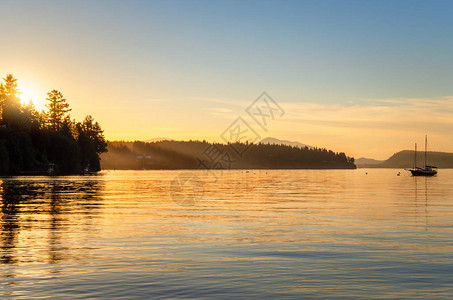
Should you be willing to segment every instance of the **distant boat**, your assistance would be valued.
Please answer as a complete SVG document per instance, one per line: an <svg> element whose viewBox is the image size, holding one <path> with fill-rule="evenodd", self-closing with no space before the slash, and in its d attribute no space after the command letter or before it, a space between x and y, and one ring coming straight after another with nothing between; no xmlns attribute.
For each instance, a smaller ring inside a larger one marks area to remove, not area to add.
<svg viewBox="0 0 453 300"><path fill-rule="evenodd" d="M414 162L414 168L407 170L411 172L412 176L433 176L437 174L437 167L433 166L427 165L427 136L425 136L425 142L424 163L424 167L422 168L418 167L417 164L417 145L415 142Z"/></svg>

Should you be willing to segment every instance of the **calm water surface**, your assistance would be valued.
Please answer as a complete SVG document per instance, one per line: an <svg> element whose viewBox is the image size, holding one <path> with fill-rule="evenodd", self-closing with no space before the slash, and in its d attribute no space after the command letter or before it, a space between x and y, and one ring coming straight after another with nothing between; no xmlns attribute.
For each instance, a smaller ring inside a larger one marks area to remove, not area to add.
<svg viewBox="0 0 453 300"><path fill-rule="evenodd" d="M396 175L399 170L382 169L356 170L236 171L227 171L208 174L202 171L126 171L106 172L97 176L65 177L14 177L0 179L1 210L0 215L0 299L58 298L225 298L239 297L250 298L453 298L453 170L441 170L436 178L414 178L406 174Z"/></svg>

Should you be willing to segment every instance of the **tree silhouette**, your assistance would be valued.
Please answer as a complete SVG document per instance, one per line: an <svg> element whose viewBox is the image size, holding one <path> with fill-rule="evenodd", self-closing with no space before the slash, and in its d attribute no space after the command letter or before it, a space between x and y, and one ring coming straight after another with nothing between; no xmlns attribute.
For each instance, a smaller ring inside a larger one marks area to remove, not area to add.
<svg viewBox="0 0 453 300"><path fill-rule="evenodd" d="M4 78L3 79L5 82L4 86L5 92L7 95L11 95L18 96L17 82L17 78L13 78L15 77L11 74L9 74Z"/></svg>
<svg viewBox="0 0 453 300"><path fill-rule="evenodd" d="M100 171L99 155L103 152L107 152L107 143L104 137L103 132L98 122L95 122L91 115L87 115L82 123L77 123L76 126L78 144L80 149L82 165L88 171Z"/></svg>
<svg viewBox="0 0 453 300"><path fill-rule="evenodd" d="M246 144L238 142L229 144L209 143L205 141L161 141L148 143L139 141L131 142L120 142L109 142L109 152L102 155L102 168L107 169L204 169L208 170L215 169L346 169L352 169L356 167L352 158L347 156L343 153L336 153L327 149L309 148L301 148L285 145L253 143ZM232 147L238 148L242 147L247 149L240 158Z"/></svg>
<svg viewBox="0 0 453 300"><path fill-rule="evenodd" d="M0 152L0 175L23 174L49 174L49 170L53 169L52 174L78 174L87 171L93 172L100 170L99 157L100 153L106 151L106 144L101 127L90 115L81 123L71 120L69 106L62 94L56 90L49 91L48 96L47 111L38 112L31 101L26 105L21 104L17 81L10 73L0 83L0 125Z"/></svg>
<svg viewBox="0 0 453 300"><path fill-rule="evenodd" d="M69 105L63 97L62 93L56 90L52 90L51 92L47 93L48 97L45 99L49 101L49 103L45 105L48 109L47 118L48 126L54 130L58 130L62 127L63 121L66 116L70 110Z"/></svg>
<svg viewBox="0 0 453 300"><path fill-rule="evenodd" d="M0 88L0 100L2 116L2 124L7 124L13 126L19 125L16 123L20 117L19 115L20 113L21 103L20 105L19 91L17 87L17 80L12 74L8 74L4 79L3 77L4 83Z"/></svg>

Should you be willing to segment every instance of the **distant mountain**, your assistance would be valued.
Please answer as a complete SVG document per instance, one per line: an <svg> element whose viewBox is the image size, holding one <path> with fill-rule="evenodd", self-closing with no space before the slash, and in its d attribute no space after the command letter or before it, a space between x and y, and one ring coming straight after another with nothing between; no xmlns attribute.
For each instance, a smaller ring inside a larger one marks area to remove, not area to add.
<svg viewBox="0 0 453 300"><path fill-rule="evenodd" d="M369 167L386 168L408 168L413 167L414 161L414 151L410 150L404 150L394 154L389 158L383 162ZM439 152L427 152L427 164L436 166L439 168L453 168L453 153ZM417 152L417 165L422 167L424 158L424 152Z"/></svg>
<svg viewBox="0 0 453 300"><path fill-rule="evenodd" d="M296 141L282 140L275 138L271 137L267 137L263 139L258 143L265 144L269 144L284 145L296 147L300 148L304 149L302 148L309 147L307 148L312 149L315 147L308 145L304 144Z"/></svg>
<svg viewBox="0 0 453 300"><path fill-rule="evenodd" d="M372 167L378 164L380 164L384 162L383 160L377 160L369 158L361 157L362 158L355 159L355 163L357 167L361 168L366 167Z"/></svg>

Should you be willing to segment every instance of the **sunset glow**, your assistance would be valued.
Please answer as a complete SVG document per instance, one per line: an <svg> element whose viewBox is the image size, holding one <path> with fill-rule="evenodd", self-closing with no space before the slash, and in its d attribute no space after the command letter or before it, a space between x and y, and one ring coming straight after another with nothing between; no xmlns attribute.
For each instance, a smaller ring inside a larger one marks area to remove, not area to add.
<svg viewBox="0 0 453 300"><path fill-rule="evenodd" d="M20 35L21 41L12 49L5 49L0 61L2 76L12 72L19 80L23 103L31 98L38 109L44 109L46 93L53 89L61 90L72 108L71 115L80 120L88 108L103 125L106 137L111 140L148 140L158 137L220 141L220 134L265 90L283 106L288 114L268 130L265 135L348 152L355 157L370 156L383 159L402 149L411 147L415 139L430 134L433 146L446 151L453 151L453 141L445 133L453 129L448 120L442 117L443 110L433 106L434 101L445 99L452 96L453 63L447 51L453 44L449 30L453 20L441 12L449 11L450 4L445 3L434 6L424 2L412 15L402 3L395 3L390 13L385 4L376 1L363 6L329 1L312 5L305 1L286 6L274 2L242 4L239 11L224 3L215 8L208 2L181 2L177 10L171 2L134 2L133 6L120 2L111 8L102 1L90 3L90 10L84 5L73 2L51 5L52 1L44 1L46 14L41 13L43 5L31 2L25 11L11 2L7 6L11 12L2 19L5 24L16 24L4 34L7 41ZM436 118L436 123L429 122L422 125L404 121L422 106L429 106L431 118ZM51 21L50 15L58 15L62 23ZM387 126L390 114L395 126ZM32 44L34 56L26 55ZM39 81L39 88L33 86L33 80ZM434 15L437 22L427 22ZM395 105L396 99L405 105ZM405 28L412 28L409 36ZM117 122L119 114L124 122ZM21 11L19 18L14 11ZM50 33L41 37L40 32ZM123 24L119 20L128 20Z"/></svg>
<svg viewBox="0 0 453 300"><path fill-rule="evenodd" d="M19 87L21 103L25 105L29 104L30 100L38 111L45 109L45 99L43 99L43 95L35 88L32 86L27 86L19 82Z"/></svg>
<svg viewBox="0 0 453 300"><path fill-rule="evenodd" d="M453 0L420 1L408 0L75 0L1 0L0 9L1 50L0 55L0 299L453 299Z"/></svg>

